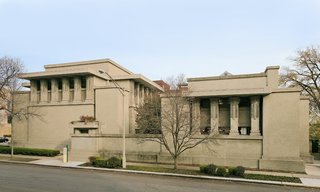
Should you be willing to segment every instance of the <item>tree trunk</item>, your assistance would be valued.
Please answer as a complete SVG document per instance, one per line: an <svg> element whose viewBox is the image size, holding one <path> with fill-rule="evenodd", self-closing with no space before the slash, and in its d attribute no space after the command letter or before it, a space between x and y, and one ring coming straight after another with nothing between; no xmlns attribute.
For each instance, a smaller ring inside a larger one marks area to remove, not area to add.
<svg viewBox="0 0 320 192"><path fill-rule="evenodd" d="M173 158L174 162L174 170L176 170L178 168L177 157L175 157Z"/></svg>

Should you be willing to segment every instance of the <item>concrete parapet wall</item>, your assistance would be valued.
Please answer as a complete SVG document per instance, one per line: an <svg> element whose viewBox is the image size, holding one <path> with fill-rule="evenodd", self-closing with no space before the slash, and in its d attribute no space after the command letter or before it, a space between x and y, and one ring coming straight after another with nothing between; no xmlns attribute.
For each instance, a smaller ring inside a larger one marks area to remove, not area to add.
<svg viewBox="0 0 320 192"><path fill-rule="evenodd" d="M252 137L242 136L234 137L222 136L206 144L205 143L201 144L194 148L187 151L180 156L179 161L180 164L198 165L212 163L223 166L237 166L239 165L251 168L258 168L258 162L262 155L262 137ZM121 157L122 153L122 138L120 135L90 136L85 136L73 135L71 141L71 158L75 160L88 160L89 155L96 153L106 157L117 156ZM150 141L141 142L141 138L131 135L126 137L126 156L128 161L162 163L172 163L171 157L164 147L158 143ZM81 156L77 152L83 151Z"/></svg>
<svg viewBox="0 0 320 192"><path fill-rule="evenodd" d="M305 172L305 168L304 161L302 160L293 160L289 159L285 160L273 159L263 159L259 160L259 169L276 170L284 171L297 172Z"/></svg>

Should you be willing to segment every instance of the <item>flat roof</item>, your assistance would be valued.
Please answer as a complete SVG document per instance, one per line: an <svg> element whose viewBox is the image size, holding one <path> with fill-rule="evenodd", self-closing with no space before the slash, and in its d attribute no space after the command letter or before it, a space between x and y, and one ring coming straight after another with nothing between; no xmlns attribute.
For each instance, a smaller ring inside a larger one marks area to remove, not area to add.
<svg viewBox="0 0 320 192"><path fill-rule="evenodd" d="M244 78L250 78L263 77L267 77L266 71L267 72L269 70L279 70L280 67L278 66L270 66L266 67L265 71L260 73L245 74L233 75L229 73L229 75L212 76L202 77L188 78L187 80L188 82L199 81L217 80L235 79Z"/></svg>
<svg viewBox="0 0 320 192"><path fill-rule="evenodd" d="M155 88L159 90L159 91L163 91L163 88L151 80L140 74L135 74L126 69L115 62L109 59L102 59L98 60L95 60L75 62L68 63L56 64L45 65L45 69L58 68L55 70L48 70L39 72L23 73L19 74L19 78L24 79L30 80L35 79L44 79L57 78L66 77L79 76L92 75L100 78L106 80L111 80L107 76L102 74L97 71L85 66L67 70L63 69L63 67L76 66L86 65L90 64L105 63L107 62L123 70L128 73L128 75L118 76L113 76L113 80L133 80L151 88ZM26 86L27 88L27 84L23 84Z"/></svg>
<svg viewBox="0 0 320 192"><path fill-rule="evenodd" d="M44 65L45 70L46 69L57 68L65 67L78 66L91 64L108 63L109 63L122 70L128 73L129 74L133 74L132 72L120 65L114 61L108 58L104 58L106 59L91 60L81 61L74 62L70 62L55 64L50 64Z"/></svg>

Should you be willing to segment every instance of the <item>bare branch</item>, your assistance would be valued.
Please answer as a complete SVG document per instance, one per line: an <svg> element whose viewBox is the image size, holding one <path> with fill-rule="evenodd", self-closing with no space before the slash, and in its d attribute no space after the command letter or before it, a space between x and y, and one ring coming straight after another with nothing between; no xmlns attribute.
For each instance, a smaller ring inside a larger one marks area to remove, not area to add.
<svg viewBox="0 0 320 192"><path fill-rule="evenodd" d="M320 61L320 46L312 46L305 49L297 51L296 57L292 59L294 68L293 69L289 68L284 68L283 73L281 76L281 82L283 86L299 86L303 89L301 93L310 97L310 113L319 117L320 119Z"/></svg>
<svg viewBox="0 0 320 192"><path fill-rule="evenodd" d="M200 117L196 115L191 115L193 112L193 108L189 106L191 99L187 97L191 90L187 90L186 80L183 74L177 77L171 77L167 81L171 88L171 89L161 94L161 104L159 105L160 99L155 102L150 102L147 100L144 105L137 110L138 114L138 117L144 117L144 119L140 118L137 119L137 124L140 129L143 128L148 129L148 126L152 127L157 127L159 135L155 138L142 138L141 141L153 141L162 144L172 157L174 161L174 168L177 168L177 158L184 152L199 145L199 144L215 140L213 131L207 135L201 135L201 131L199 126L196 122L200 121ZM161 110L155 113L153 105L160 106L161 106ZM162 114L159 116L154 116L149 114ZM155 126L154 122L158 122Z"/></svg>

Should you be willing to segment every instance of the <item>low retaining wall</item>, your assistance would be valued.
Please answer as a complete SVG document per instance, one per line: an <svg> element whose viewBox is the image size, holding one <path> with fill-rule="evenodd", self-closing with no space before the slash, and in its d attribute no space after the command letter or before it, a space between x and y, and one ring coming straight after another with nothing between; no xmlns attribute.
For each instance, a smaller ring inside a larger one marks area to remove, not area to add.
<svg viewBox="0 0 320 192"><path fill-rule="evenodd" d="M213 163L218 165L227 166L237 166L239 165L251 168L258 168L258 162L262 155L262 137L238 136L236 137L222 136L205 144L204 143L184 152L179 158L178 162L181 164L196 165ZM121 135L105 135L93 136L73 135L71 141L71 159L76 160L88 160L88 157L94 155L103 155L107 157L116 156L122 156L122 139ZM126 138L126 157L128 161L159 163L172 163L171 157L163 146L156 142L150 141L141 142L141 137L137 137L136 135L128 135Z"/></svg>

